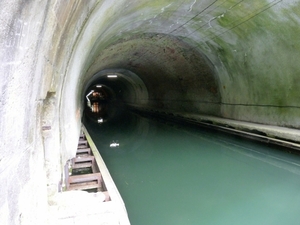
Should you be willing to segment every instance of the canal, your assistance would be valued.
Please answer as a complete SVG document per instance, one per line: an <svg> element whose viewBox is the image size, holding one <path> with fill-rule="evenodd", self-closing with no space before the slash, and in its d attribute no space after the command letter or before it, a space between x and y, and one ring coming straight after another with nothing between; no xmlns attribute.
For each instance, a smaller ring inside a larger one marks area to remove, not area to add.
<svg viewBox="0 0 300 225"><path fill-rule="evenodd" d="M123 112L101 124L95 123L85 118L84 123L101 154L114 180L125 203L130 220L132 225L194 225L198 224L209 225L280 225L284 224L293 225L299 225L300 217L300 157L286 152L278 147L226 134L218 131L192 126L168 123L144 117L128 112ZM116 142L119 146L111 145Z"/></svg>

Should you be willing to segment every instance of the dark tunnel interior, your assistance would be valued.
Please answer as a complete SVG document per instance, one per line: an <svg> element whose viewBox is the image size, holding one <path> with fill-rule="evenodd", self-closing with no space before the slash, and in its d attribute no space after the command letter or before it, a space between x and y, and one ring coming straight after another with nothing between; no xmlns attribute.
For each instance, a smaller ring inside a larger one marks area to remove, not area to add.
<svg viewBox="0 0 300 225"><path fill-rule="evenodd" d="M85 80L85 86L84 95L88 94L94 84L102 84L108 87L112 90L114 101L121 102L127 105L152 108L158 110L168 110L172 111L211 114L216 116L220 115L220 107L221 99L219 89L219 82L216 74L215 67L203 53L174 36L159 34L145 34L141 36L134 36L127 39L122 39L117 42L112 44L101 52L89 68ZM114 74L117 77L109 77Z"/></svg>

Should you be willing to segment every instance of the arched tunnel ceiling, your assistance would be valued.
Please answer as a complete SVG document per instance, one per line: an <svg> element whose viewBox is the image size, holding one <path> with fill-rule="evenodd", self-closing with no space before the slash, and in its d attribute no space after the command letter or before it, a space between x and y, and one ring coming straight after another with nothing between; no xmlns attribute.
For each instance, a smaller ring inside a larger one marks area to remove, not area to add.
<svg viewBox="0 0 300 225"><path fill-rule="evenodd" d="M89 73L91 75L100 70L116 68L116 73L120 67L132 72L140 78L148 90L148 106L168 109L182 111L209 113L213 114L218 112L214 105L220 102L218 83L210 62L202 55L181 41L172 36L166 36L159 34L147 34L134 36L127 40L122 39L101 51L100 55L95 59ZM206 110L200 110L200 104L212 104L211 107L206 106ZM140 95L133 103L144 101L144 96ZM86 80L90 78L86 74Z"/></svg>
<svg viewBox="0 0 300 225"><path fill-rule="evenodd" d="M111 91L106 98L110 98L113 101L118 100L116 101L121 101L128 104L133 103L140 104L144 103L148 101L148 92L147 88L144 83L140 78L140 77L128 70L122 69L108 69L106 70L102 70L94 75L90 78L89 78L88 82L85 86L83 99L85 103L86 95L93 89L95 85L98 86L104 86ZM112 78L109 77L112 76Z"/></svg>
<svg viewBox="0 0 300 225"><path fill-rule="evenodd" d="M297 36L300 32L299 23L299 3L292 1L252 1L248 0L234 1L193 1L180 2L164 1L139 2L135 1L123 1L111 3L103 2L97 5L86 24L79 42L89 49L88 55L84 60L82 74L85 85L92 76L101 70L110 69L125 69L137 75L145 84L149 92L148 106L180 111L185 111L215 115L227 118L254 122L293 127L300 127L297 118L299 111L298 93L299 85L299 67L296 62L300 55L295 49L300 49L300 44Z"/></svg>

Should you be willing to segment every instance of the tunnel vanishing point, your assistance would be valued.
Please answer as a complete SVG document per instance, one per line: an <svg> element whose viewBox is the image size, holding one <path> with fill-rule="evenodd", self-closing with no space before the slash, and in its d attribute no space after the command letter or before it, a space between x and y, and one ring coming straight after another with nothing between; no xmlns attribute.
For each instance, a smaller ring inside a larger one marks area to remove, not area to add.
<svg viewBox="0 0 300 225"><path fill-rule="evenodd" d="M270 138L296 143L300 142L299 127L300 129L300 0L155 0L151 1L115 0L38 0L1 0L0 5L1 93L0 104L1 145L0 160L0 224L45 224L45 216L47 212L48 199L56 193L61 179L63 166L68 159L74 157L81 127L81 121L85 104L85 97L91 86L101 83L107 88L107 95L121 103L136 109L175 117L179 115L183 118L243 131L260 133ZM117 79L109 79L107 75L117 75Z"/></svg>

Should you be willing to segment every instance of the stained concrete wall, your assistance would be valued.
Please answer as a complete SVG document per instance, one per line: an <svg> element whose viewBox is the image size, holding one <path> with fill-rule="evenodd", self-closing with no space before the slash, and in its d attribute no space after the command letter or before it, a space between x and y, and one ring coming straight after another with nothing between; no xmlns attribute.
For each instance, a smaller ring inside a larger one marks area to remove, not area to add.
<svg viewBox="0 0 300 225"><path fill-rule="evenodd" d="M175 2L170 0L151 1L111 0L67 1L51 0L32 1L18 1L1 0L0 5L1 12L0 33L1 102L0 113L1 130L0 175L0 224L43 224L46 217L47 197L56 192L61 176L61 165L74 155L83 108L82 104L86 88L99 72L112 71L122 72L123 79L117 86L135 87L133 92L124 96L131 96L122 100L128 103L156 109L189 112L245 121L300 129L299 111L300 65L297 61L300 57L300 0L239 0L192 0ZM136 81L142 82L141 94L133 97L135 91L139 90ZM112 90L117 87L112 84Z"/></svg>
<svg viewBox="0 0 300 225"><path fill-rule="evenodd" d="M0 134L1 138L0 167L0 224L45 224L47 220L47 195L51 196L57 191L61 177L61 165L66 158L71 158L77 143L80 124L80 111L67 105L62 105L62 96L70 97L64 91L65 86L70 83L67 79L68 64L75 45L77 37L81 30L92 9L94 2L64 1L0 1L1 12L0 33L1 102L0 113L1 129ZM74 121L64 121L61 115L64 111L69 114L71 119L75 118L75 128L69 128L69 124ZM76 101L73 95L67 100L72 106ZM70 144L65 143L66 136L70 136ZM78 83L78 76L74 81Z"/></svg>

